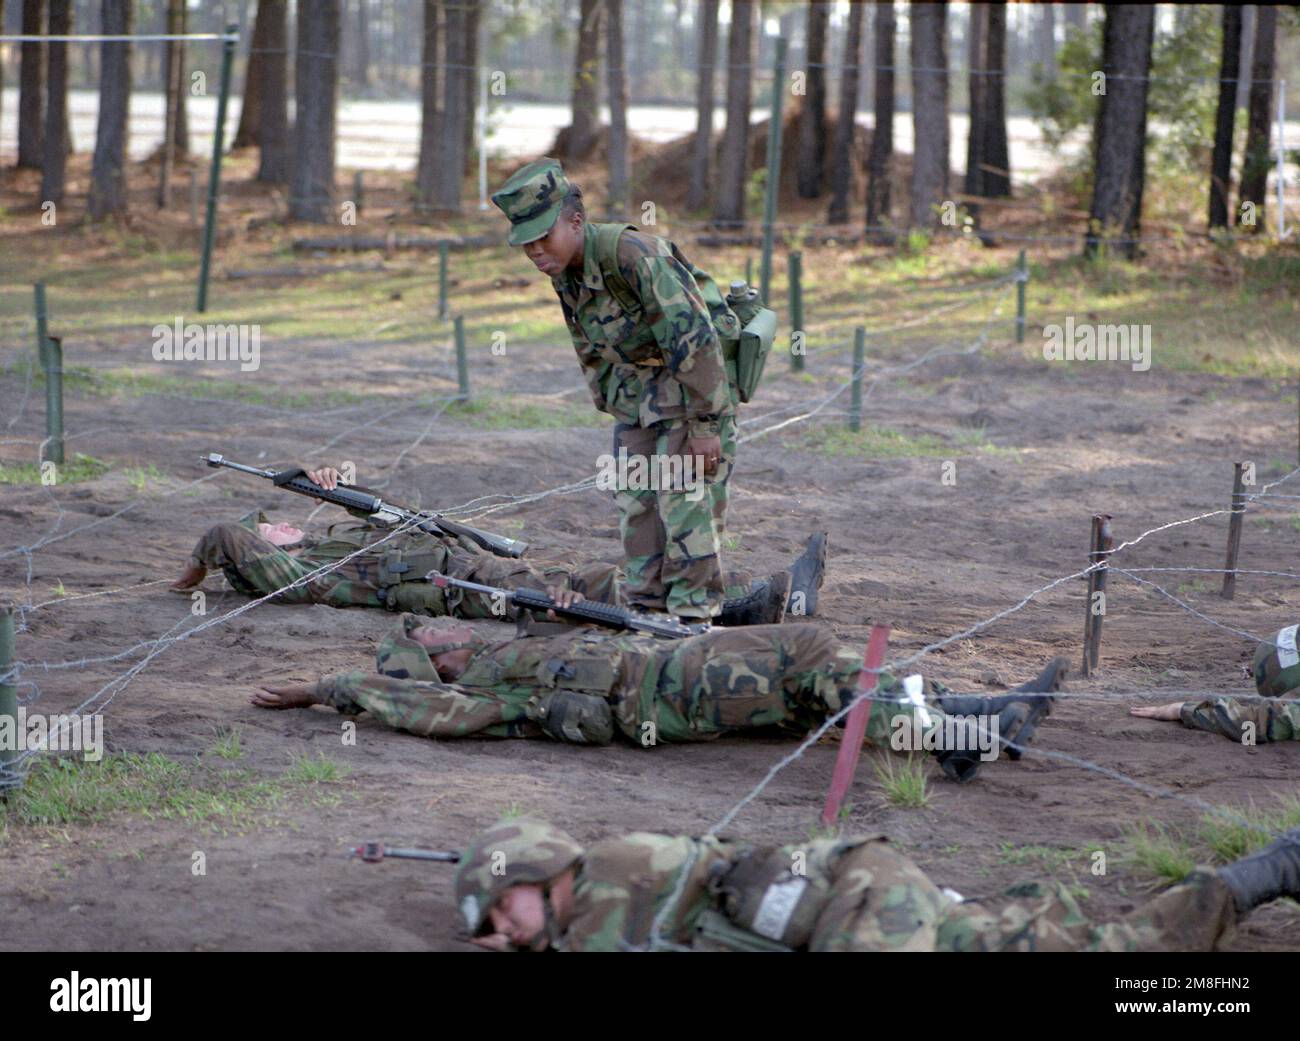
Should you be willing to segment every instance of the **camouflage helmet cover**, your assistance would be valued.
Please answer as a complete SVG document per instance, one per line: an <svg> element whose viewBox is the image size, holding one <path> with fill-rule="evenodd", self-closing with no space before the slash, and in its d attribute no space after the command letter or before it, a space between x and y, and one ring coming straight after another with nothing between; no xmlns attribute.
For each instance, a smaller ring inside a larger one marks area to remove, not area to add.
<svg viewBox="0 0 1300 1041"><path fill-rule="evenodd" d="M496 899L510 887L519 884L546 884L579 860L584 850L571 836L545 821L528 818L501 820L478 837L464 853L457 868L454 885L457 905L472 936L480 935L489 929L488 913Z"/></svg>
<svg viewBox="0 0 1300 1041"><path fill-rule="evenodd" d="M1270 639L1261 641L1256 650L1253 665L1253 676L1259 694L1266 697L1278 697L1300 688L1300 653L1297 649L1297 631L1300 626L1293 625L1282 629Z"/></svg>
<svg viewBox="0 0 1300 1041"><path fill-rule="evenodd" d="M558 161L552 158L543 158L528 164L515 172L490 198L512 222L506 241L513 246L519 246L543 237L549 232L559 215L562 202L569 189L570 185Z"/></svg>

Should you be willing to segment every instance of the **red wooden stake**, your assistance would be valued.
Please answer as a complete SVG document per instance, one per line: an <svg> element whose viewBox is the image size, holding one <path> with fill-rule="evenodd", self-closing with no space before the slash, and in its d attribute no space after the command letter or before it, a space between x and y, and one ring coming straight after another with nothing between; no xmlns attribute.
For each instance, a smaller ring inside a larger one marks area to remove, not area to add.
<svg viewBox="0 0 1300 1041"><path fill-rule="evenodd" d="M823 824L829 826L836 822L843 801L853 781L861 751L862 743L873 702L866 696L874 692L878 682L878 670L884 659L890 631L889 625L873 625L864 659L864 667L859 676L859 692L864 696L859 698L848 715L822 817Z"/></svg>

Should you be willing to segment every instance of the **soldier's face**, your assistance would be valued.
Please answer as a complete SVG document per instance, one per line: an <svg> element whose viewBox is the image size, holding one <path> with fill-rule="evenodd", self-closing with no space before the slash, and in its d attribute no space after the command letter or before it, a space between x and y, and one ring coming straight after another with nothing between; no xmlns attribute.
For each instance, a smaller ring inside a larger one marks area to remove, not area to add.
<svg viewBox="0 0 1300 1041"><path fill-rule="evenodd" d="M498 899L489 914L493 932L504 936L515 946L540 951L548 946L549 940L545 933L545 918L542 888L534 884L521 884L510 887Z"/></svg>
<svg viewBox="0 0 1300 1041"><path fill-rule="evenodd" d="M580 214L576 213L566 220L563 216L559 217L546 236L525 244L521 247L527 256L541 272L552 278L557 277L576 260L580 260L584 220Z"/></svg>
<svg viewBox="0 0 1300 1041"><path fill-rule="evenodd" d="M301 541L304 536L304 532L285 522L281 522L274 525L267 523L259 523L257 526L259 534L268 541L277 546L285 546L294 544Z"/></svg>

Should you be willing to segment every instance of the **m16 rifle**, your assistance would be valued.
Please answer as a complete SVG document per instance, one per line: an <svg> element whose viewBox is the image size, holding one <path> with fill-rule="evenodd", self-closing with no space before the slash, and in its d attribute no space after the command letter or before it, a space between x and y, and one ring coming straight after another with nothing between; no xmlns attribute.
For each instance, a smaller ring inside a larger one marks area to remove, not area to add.
<svg viewBox="0 0 1300 1041"><path fill-rule="evenodd" d="M458 852L386 847L382 842L366 842L352 848L349 853L349 857L356 857L368 863L380 862L385 859L413 859L451 863L458 863L462 857Z"/></svg>
<svg viewBox="0 0 1300 1041"><path fill-rule="evenodd" d="M458 588L485 594L504 607L508 603L513 603L517 608L538 611L553 611L557 616L617 630L643 632L662 637L677 639L699 635L712 631L709 623L684 623L667 616L659 617L597 601L585 601L566 607L560 605L544 592L523 588L512 591L447 576L437 571L431 571L425 576L427 581L441 588Z"/></svg>
<svg viewBox="0 0 1300 1041"><path fill-rule="evenodd" d="M364 513L376 519L389 523L408 523L421 530L434 535L466 536L486 550L498 556L518 558L529 548L525 542L485 531L453 521L429 511L414 511L386 501L358 486L339 486L334 489L325 489L309 479L301 467L276 472L234 462L217 453L211 453L203 459L210 467L224 467L270 480L278 487Z"/></svg>

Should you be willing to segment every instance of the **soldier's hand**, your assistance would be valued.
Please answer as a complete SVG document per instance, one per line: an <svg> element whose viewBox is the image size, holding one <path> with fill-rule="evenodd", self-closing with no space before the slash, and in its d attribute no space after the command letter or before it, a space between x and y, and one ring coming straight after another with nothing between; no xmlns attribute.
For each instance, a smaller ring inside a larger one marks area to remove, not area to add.
<svg viewBox="0 0 1300 1041"><path fill-rule="evenodd" d="M333 467L326 466L308 472L307 476L314 483L327 490L334 490L342 480L342 473Z"/></svg>
<svg viewBox="0 0 1300 1041"><path fill-rule="evenodd" d="M584 595L578 591L558 586L549 586L546 593L556 605L565 608L569 608L581 602L585 599ZM558 620L554 610L548 610L547 615L548 620L554 621Z"/></svg>
<svg viewBox="0 0 1300 1041"><path fill-rule="evenodd" d="M698 438L688 438L687 445L687 453L691 456L703 457L704 473L710 476L716 472L721 459L722 450L720 436Z"/></svg>
<svg viewBox="0 0 1300 1041"><path fill-rule="evenodd" d="M1159 706L1135 706L1130 708L1130 715L1137 717L1166 721L1179 721L1181 717L1182 701Z"/></svg>

